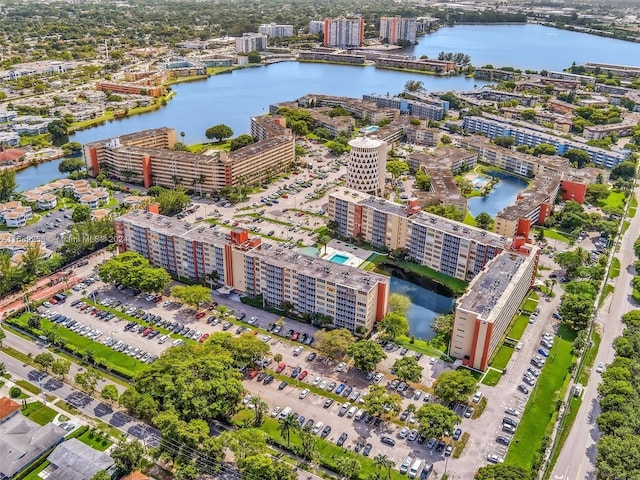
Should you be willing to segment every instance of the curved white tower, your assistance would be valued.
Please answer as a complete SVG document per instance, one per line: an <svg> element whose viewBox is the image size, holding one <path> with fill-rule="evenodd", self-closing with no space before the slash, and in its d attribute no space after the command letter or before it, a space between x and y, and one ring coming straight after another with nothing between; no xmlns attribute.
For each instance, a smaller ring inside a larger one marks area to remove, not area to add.
<svg viewBox="0 0 640 480"><path fill-rule="evenodd" d="M384 141L364 136L349 141L350 151L350 156L347 171L347 187L374 195L381 196L384 190L387 150L387 145Z"/></svg>

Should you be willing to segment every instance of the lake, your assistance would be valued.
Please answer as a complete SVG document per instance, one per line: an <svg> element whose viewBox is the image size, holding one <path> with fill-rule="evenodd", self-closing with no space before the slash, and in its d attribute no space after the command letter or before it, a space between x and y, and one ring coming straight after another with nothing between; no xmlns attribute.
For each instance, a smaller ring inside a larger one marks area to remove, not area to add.
<svg viewBox="0 0 640 480"><path fill-rule="evenodd" d="M58 167L63 158L62 158L28 167L20 171L16 172L17 191L22 191L32 189L49 182L55 179L64 177L66 176L59 172Z"/></svg>
<svg viewBox="0 0 640 480"><path fill-rule="evenodd" d="M527 188L527 182L514 176L498 173L492 173L491 176L501 179L493 188L489 194L483 197L474 197L467 200L467 207L470 214L475 217L482 212L486 212L493 218L506 207L515 203L516 198L520 192Z"/></svg>
<svg viewBox="0 0 640 480"><path fill-rule="evenodd" d="M427 340L433 338L435 334L431 327L435 318L442 313L448 313L452 311L454 302L453 298L439 294L403 279L392 276L390 279L390 292L402 294L408 296L411 300L412 304L407 315L410 328L410 334L418 338Z"/></svg>

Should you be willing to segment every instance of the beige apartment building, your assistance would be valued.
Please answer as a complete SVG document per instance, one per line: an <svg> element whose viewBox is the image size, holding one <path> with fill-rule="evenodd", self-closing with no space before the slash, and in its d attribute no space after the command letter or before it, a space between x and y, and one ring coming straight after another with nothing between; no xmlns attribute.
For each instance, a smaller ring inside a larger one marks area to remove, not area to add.
<svg viewBox="0 0 640 480"><path fill-rule="evenodd" d="M251 297L262 297L265 304L279 308L285 302L292 302L294 312L300 314L322 313L331 317L334 327L369 333L375 323L386 314L389 294L389 277L280 248L276 242L263 243L260 238L250 238L246 230L236 229L227 234L218 227L202 223L192 224L173 218L137 210L116 218L115 226L119 251L135 251L148 258L153 265L165 268L173 277L213 285L223 284L222 292L236 291Z"/></svg>
<svg viewBox="0 0 640 480"><path fill-rule="evenodd" d="M295 140L290 130L285 127L284 119L268 117L253 117L251 121L251 130L256 142L232 152L220 151L210 154L196 154L172 149L177 141L176 131L168 128L159 128L86 144L84 148L85 161L91 174L95 177L103 170L108 176L126 182L142 184L147 188L156 184L170 189L180 185L186 189L206 194L212 194L227 186L248 185L258 184L275 174L289 170L295 159Z"/></svg>
<svg viewBox="0 0 640 480"><path fill-rule="evenodd" d="M464 365L479 370L485 370L492 355L501 344L506 330L534 282L539 254L539 249L535 246L526 244L516 249L505 250L489 262L471 282L466 293L456 301L455 316L450 345L450 356L461 359Z"/></svg>

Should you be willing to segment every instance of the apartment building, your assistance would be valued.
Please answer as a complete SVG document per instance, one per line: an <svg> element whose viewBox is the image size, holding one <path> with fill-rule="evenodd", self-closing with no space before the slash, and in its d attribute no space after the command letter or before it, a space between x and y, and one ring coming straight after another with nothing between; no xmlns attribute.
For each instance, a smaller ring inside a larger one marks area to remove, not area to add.
<svg viewBox="0 0 640 480"><path fill-rule="evenodd" d="M384 276L315 257L311 257L280 248L276 243L263 244L260 238L250 238L246 230L236 229L225 235L218 226L203 224L191 224L169 217L137 210L116 218L115 226L119 251L135 251L148 258L153 265L163 267L175 277L197 282L209 283L214 276L223 285L225 291L235 291L251 297L261 297L266 305L279 307L285 302L291 302L296 313L320 313L328 315L333 321L332 327L370 332L375 322L381 320L386 313L389 293L389 278Z"/></svg>
<svg viewBox="0 0 640 480"><path fill-rule="evenodd" d="M403 114L407 114L421 119L434 120L440 121L448 114L448 102L437 99L433 97L425 97L422 101L418 100L410 100L394 96L389 96L374 94L364 94L362 100L373 102L380 108L389 108L398 109Z"/></svg>
<svg viewBox="0 0 640 480"><path fill-rule="evenodd" d="M322 21L313 20L309 22L309 33L311 34L315 34L322 33L324 30L325 21Z"/></svg>
<svg viewBox="0 0 640 480"><path fill-rule="evenodd" d="M422 71L429 71L437 73L443 73L454 72L457 66L455 62L427 59L413 59L409 57L405 58L398 58L398 56L379 57L375 62L377 67L399 69L406 69Z"/></svg>
<svg viewBox="0 0 640 480"><path fill-rule="evenodd" d="M326 18L324 21L324 47L330 47L339 48L358 47L362 45L364 40L364 18L351 18L339 17L337 18Z"/></svg>
<svg viewBox="0 0 640 480"><path fill-rule="evenodd" d="M350 151L349 160L347 166L347 187L353 189L376 195L381 195L384 193L387 152L387 144L384 142L374 137L362 136L349 141Z"/></svg>
<svg viewBox="0 0 640 480"><path fill-rule="evenodd" d="M539 249L533 245L524 244L510 250L505 250L487 263L471 282L465 294L456 301L455 315L449 352L452 357L462 360L463 364L477 370L485 370L492 355L501 344L507 328L534 282L539 254Z"/></svg>
<svg viewBox="0 0 640 480"><path fill-rule="evenodd" d="M633 131L640 123L640 115L636 113L625 113L622 122L613 124L608 124L585 126L583 132L583 136L588 140L601 139L610 135L614 134L619 137L628 136L632 135Z"/></svg>
<svg viewBox="0 0 640 480"><path fill-rule="evenodd" d="M236 39L236 53L243 54L247 54L253 52L262 51L266 49L268 44L268 39L267 35L260 33L244 33L242 37Z"/></svg>
<svg viewBox="0 0 640 480"><path fill-rule="evenodd" d="M534 147L542 143L547 143L556 147L557 154L561 155L571 149L578 149L587 152L592 163L599 167L612 168L626 159L628 152L624 150L607 150L580 142L549 134L540 130L516 126L500 117L492 118L472 116L466 116L463 121L463 128L469 133L480 133L492 139L501 136L509 136L513 137L516 145L526 145L530 147Z"/></svg>
<svg viewBox="0 0 640 480"><path fill-rule="evenodd" d="M272 23L267 24L261 24L258 29L258 33L266 35L271 38L284 38L288 37L293 36L293 25L287 25Z"/></svg>
<svg viewBox="0 0 640 480"><path fill-rule="evenodd" d="M487 262L509 246L510 242L508 238L422 211L416 199L410 200L407 206L390 202L384 199L343 187L330 191L328 211L329 219L335 222L338 234L346 238L359 238L377 248L385 248L389 250L406 249L409 258L416 263L427 266L446 275L465 280L469 280L479 273Z"/></svg>
<svg viewBox="0 0 640 480"><path fill-rule="evenodd" d="M166 128L153 129L112 139L89 143L84 145L84 157L91 175L97 176L100 171L105 171L108 176L123 181L142 184L147 188L153 185L159 185L170 189L182 184L184 188L206 194L212 194L227 186L235 186L242 182L246 185L258 184L275 174L287 171L295 160L295 140L289 129L284 127L284 119L273 119L269 117L256 117L251 119L252 124L251 131L255 133L256 142L232 152L219 151L217 155L204 155L172 150L177 140L176 130Z"/></svg>
<svg viewBox="0 0 640 480"><path fill-rule="evenodd" d="M597 74L610 74L621 77L630 78L636 78L640 77L640 66L618 65L614 64L591 62L586 62L583 69L587 72Z"/></svg>
<svg viewBox="0 0 640 480"><path fill-rule="evenodd" d="M595 85L596 83L596 78L592 76L575 74L559 71L549 71L547 75L548 78L556 79L577 81L583 85L588 85L586 84Z"/></svg>
<svg viewBox="0 0 640 480"><path fill-rule="evenodd" d="M397 119L400 114L399 110L394 108L378 108L375 103L369 101L346 97L312 94L308 94L299 98L297 102L300 107L309 108L325 106L332 107L341 107L355 117L373 124L380 123L383 119L393 120Z"/></svg>
<svg viewBox="0 0 640 480"><path fill-rule="evenodd" d="M141 83L125 82L119 82L103 81L96 84L96 90L112 93L146 95L154 97L163 96L164 90L162 86L154 86Z"/></svg>
<svg viewBox="0 0 640 480"><path fill-rule="evenodd" d="M408 44L416 44L416 39L417 29L416 18L405 18L398 16L392 17L382 17L380 20L380 29L379 38L384 43L405 45Z"/></svg>
<svg viewBox="0 0 640 480"><path fill-rule="evenodd" d="M300 50L298 54L298 59L304 61L319 61L337 63L345 63L357 65L361 65L365 63L365 56L345 53L341 53L330 51L331 52L316 50Z"/></svg>

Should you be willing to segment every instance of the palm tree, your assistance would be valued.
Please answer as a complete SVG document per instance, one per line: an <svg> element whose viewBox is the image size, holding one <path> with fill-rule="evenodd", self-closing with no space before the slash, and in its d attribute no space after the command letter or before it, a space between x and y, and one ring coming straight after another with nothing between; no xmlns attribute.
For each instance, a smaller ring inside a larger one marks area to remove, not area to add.
<svg viewBox="0 0 640 480"><path fill-rule="evenodd" d="M261 426L264 420L264 415L267 411L268 407L268 404L258 397L253 397L252 402L255 408L254 411L255 415L254 420L254 426L257 427Z"/></svg>
<svg viewBox="0 0 640 480"><path fill-rule="evenodd" d="M203 174L200 174L196 180L200 187L200 196L202 199L203 195L202 186L206 181L207 177Z"/></svg>
<svg viewBox="0 0 640 480"><path fill-rule="evenodd" d="M287 442L287 447L291 446L290 445L290 436L292 431L297 431L299 427L299 424L296 418L291 414L289 414L281 421L278 428L280 434Z"/></svg>
<svg viewBox="0 0 640 480"><path fill-rule="evenodd" d="M210 285L210 287L213 291L213 285L215 284L217 285L219 281L219 275L217 271L213 269L210 273L205 275L205 279L209 281Z"/></svg>
<svg viewBox="0 0 640 480"><path fill-rule="evenodd" d="M331 237L329 235L323 234L318 236L317 240L317 244L324 247L324 253L326 256L326 248L327 244L331 241Z"/></svg>
<svg viewBox="0 0 640 480"><path fill-rule="evenodd" d="M23 271L28 275L34 277L38 274L40 270L41 262L42 251L40 243L36 243L29 245L22 255L22 261Z"/></svg>
<svg viewBox="0 0 640 480"><path fill-rule="evenodd" d="M374 457L374 465L380 470L387 470L387 479L390 480L391 476L392 469L394 468L395 464L387 455L379 454Z"/></svg>

